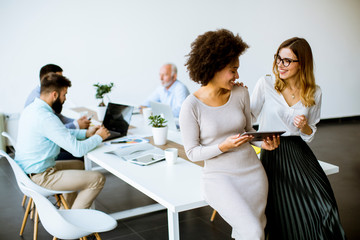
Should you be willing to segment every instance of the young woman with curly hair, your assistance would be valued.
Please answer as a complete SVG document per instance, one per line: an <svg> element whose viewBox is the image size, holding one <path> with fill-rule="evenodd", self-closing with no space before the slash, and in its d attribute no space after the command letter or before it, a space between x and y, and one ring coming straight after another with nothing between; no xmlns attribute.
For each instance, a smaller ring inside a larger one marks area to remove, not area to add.
<svg viewBox="0 0 360 240"><path fill-rule="evenodd" d="M232 237L236 239L247 240L264 240L264 228L266 224L265 210L268 188L266 174L255 152L249 142L253 138L247 135L240 136L243 132L253 130L251 121L249 95L246 88L236 86L235 80L239 78L238 72L240 55L244 53L248 46L240 37L225 29L214 31L209 31L200 36L191 44L191 48L186 65L191 79L201 85L200 89L187 97L182 106L179 119L181 132L186 153L191 161L205 161L202 178L202 187L204 198L233 228ZM274 140L267 139L262 142L262 147L268 150L274 150L279 145L279 138L274 136Z"/></svg>
<svg viewBox="0 0 360 240"><path fill-rule="evenodd" d="M259 130L287 130L282 136L280 146L274 151L261 150L261 160L268 176L269 186L269 193L266 214L268 221L266 229L269 234L269 239L282 240L340 240L345 239L344 231L341 225L334 195L327 177L312 151L306 143L312 140L317 129L316 124L320 121L321 99L321 89L315 83L313 58L310 46L305 39L294 37L283 42L279 47L274 57L273 68L274 78L269 75L260 79L257 83L251 97L251 110L254 117L259 119Z"/></svg>

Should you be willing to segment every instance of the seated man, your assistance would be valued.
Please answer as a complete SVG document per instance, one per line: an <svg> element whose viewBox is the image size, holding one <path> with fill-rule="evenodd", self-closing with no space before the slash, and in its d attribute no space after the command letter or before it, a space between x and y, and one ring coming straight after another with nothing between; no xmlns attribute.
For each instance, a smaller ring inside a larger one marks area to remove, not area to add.
<svg viewBox="0 0 360 240"><path fill-rule="evenodd" d="M162 66L160 70L160 74L161 86L159 86L143 104L140 108L149 107L151 101L158 102L170 105L172 111L175 118L178 118L182 103L189 94L189 91L186 86L177 79L177 67L173 64L169 63Z"/></svg>
<svg viewBox="0 0 360 240"><path fill-rule="evenodd" d="M57 109L61 108L66 99L67 89L71 86L71 82L64 76L53 73L49 73L42 78L40 97L24 109L19 120L17 144L17 150L15 156L15 160L19 165L30 177L34 182L46 188L56 190L71 190L80 191L69 194L65 194L65 198L72 209L89 208L96 197L102 189L105 182L105 178L101 173L93 171L84 171L84 165L82 161L77 160L59 161L55 161L61 147L75 156L82 156L97 146L110 135L106 128L98 126L86 130L80 129L68 129L53 112Z"/></svg>
<svg viewBox="0 0 360 240"><path fill-rule="evenodd" d="M63 107L56 109L55 108L55 113L60 119L67 128L72 129L86 129L88 128L90 124L90 120L85 116L82 117L77 120L75 120L71 118L65 117L65 116L61 114L62 108ZM41 82L41 78L47 74L52 72L57 74L62 75L63 69L57 65L51 64L47 64L40 69L40 80ZM32 103L35 99L40 97L40 84L35 88L34 88L28 97L25 103L25 107ZM83 158L77 158L72 155L63 149L61 149L59 155L58 155L56 160L61 160L78 159L83 160Z"/></svg>
<svg viewBox="0 0 360 240"><path fill-rule="evenodd" d="M57 109L57 110L56 114L65 125L67 128L72 129L78 128L82 129L86 129L88 128L90 124L90 119L89 121L85 115L77 120L76 120L69 118L66 117L61 114L61 109ZM56 65L52 64L47 64L40 69L40 80L48 73L53 72L62 75L63 69L60 67ZM25 107L27 106L34 101L35 98L39 98L40 96L40 84L35 88L34 88L28 97L25 103Z"/></svg>

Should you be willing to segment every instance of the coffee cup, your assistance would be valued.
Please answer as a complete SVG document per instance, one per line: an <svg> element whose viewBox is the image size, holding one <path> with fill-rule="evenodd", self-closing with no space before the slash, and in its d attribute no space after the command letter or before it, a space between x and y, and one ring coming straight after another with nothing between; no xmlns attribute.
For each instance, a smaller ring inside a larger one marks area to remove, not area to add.
<svg viewBox="0 0 360 240"><path fill-rule="evenodd" d="M174 165L176 163L178 156L178 149L176 148L168 148L164 150L165 156L166 161L168 165Z"/></svg>

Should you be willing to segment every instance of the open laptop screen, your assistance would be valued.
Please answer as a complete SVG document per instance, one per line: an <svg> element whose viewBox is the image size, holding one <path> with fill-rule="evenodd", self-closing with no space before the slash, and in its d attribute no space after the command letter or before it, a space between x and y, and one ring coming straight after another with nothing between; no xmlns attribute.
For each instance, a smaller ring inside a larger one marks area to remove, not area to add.
<svg viewBox="0 0 360 240"><path fill-rule="evenodd" d="M167 120L167 124L169 128L169 129L177 131L178 130L179 130L175 119L172 112L170 105L165 104L151 101L150 104L152 110L152 114L155 115L160 115Z"/></svg>
<svg viewBox="0 0 360 240"><path fill-rule="evenodd" d="M108 104L104 119L103 124L108 130L115 132L120 133L121 136L126 136L130 123L132 115L133 110L133 106L123 105L122 104L108 103Z"/></svg>

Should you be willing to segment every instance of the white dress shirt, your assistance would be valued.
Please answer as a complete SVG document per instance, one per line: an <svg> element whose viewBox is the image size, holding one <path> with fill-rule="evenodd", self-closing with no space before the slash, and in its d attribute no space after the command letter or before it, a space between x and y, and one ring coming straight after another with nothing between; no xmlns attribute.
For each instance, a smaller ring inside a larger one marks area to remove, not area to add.
<svg viewBox="0 0 360 240"><path fill-rule="evenodd" d="M275 76L266 76L259 79L252 93L250 102L253 122L257 121L259 124L259 131L282 131L280 130L287 131L281 136L300 136L304 141L309 142L313 140L316 130L317 130L316 125L320 120L322 92L319 86L316 87L315 96L315 105L306 108L300 101L290 107L285 100L282 94L278 93L274 88L275 80ZM298 115L303 115L307 118L308 124L312 130L312 134L308 135L301 132L293 123L293 118Z"/></svg>

